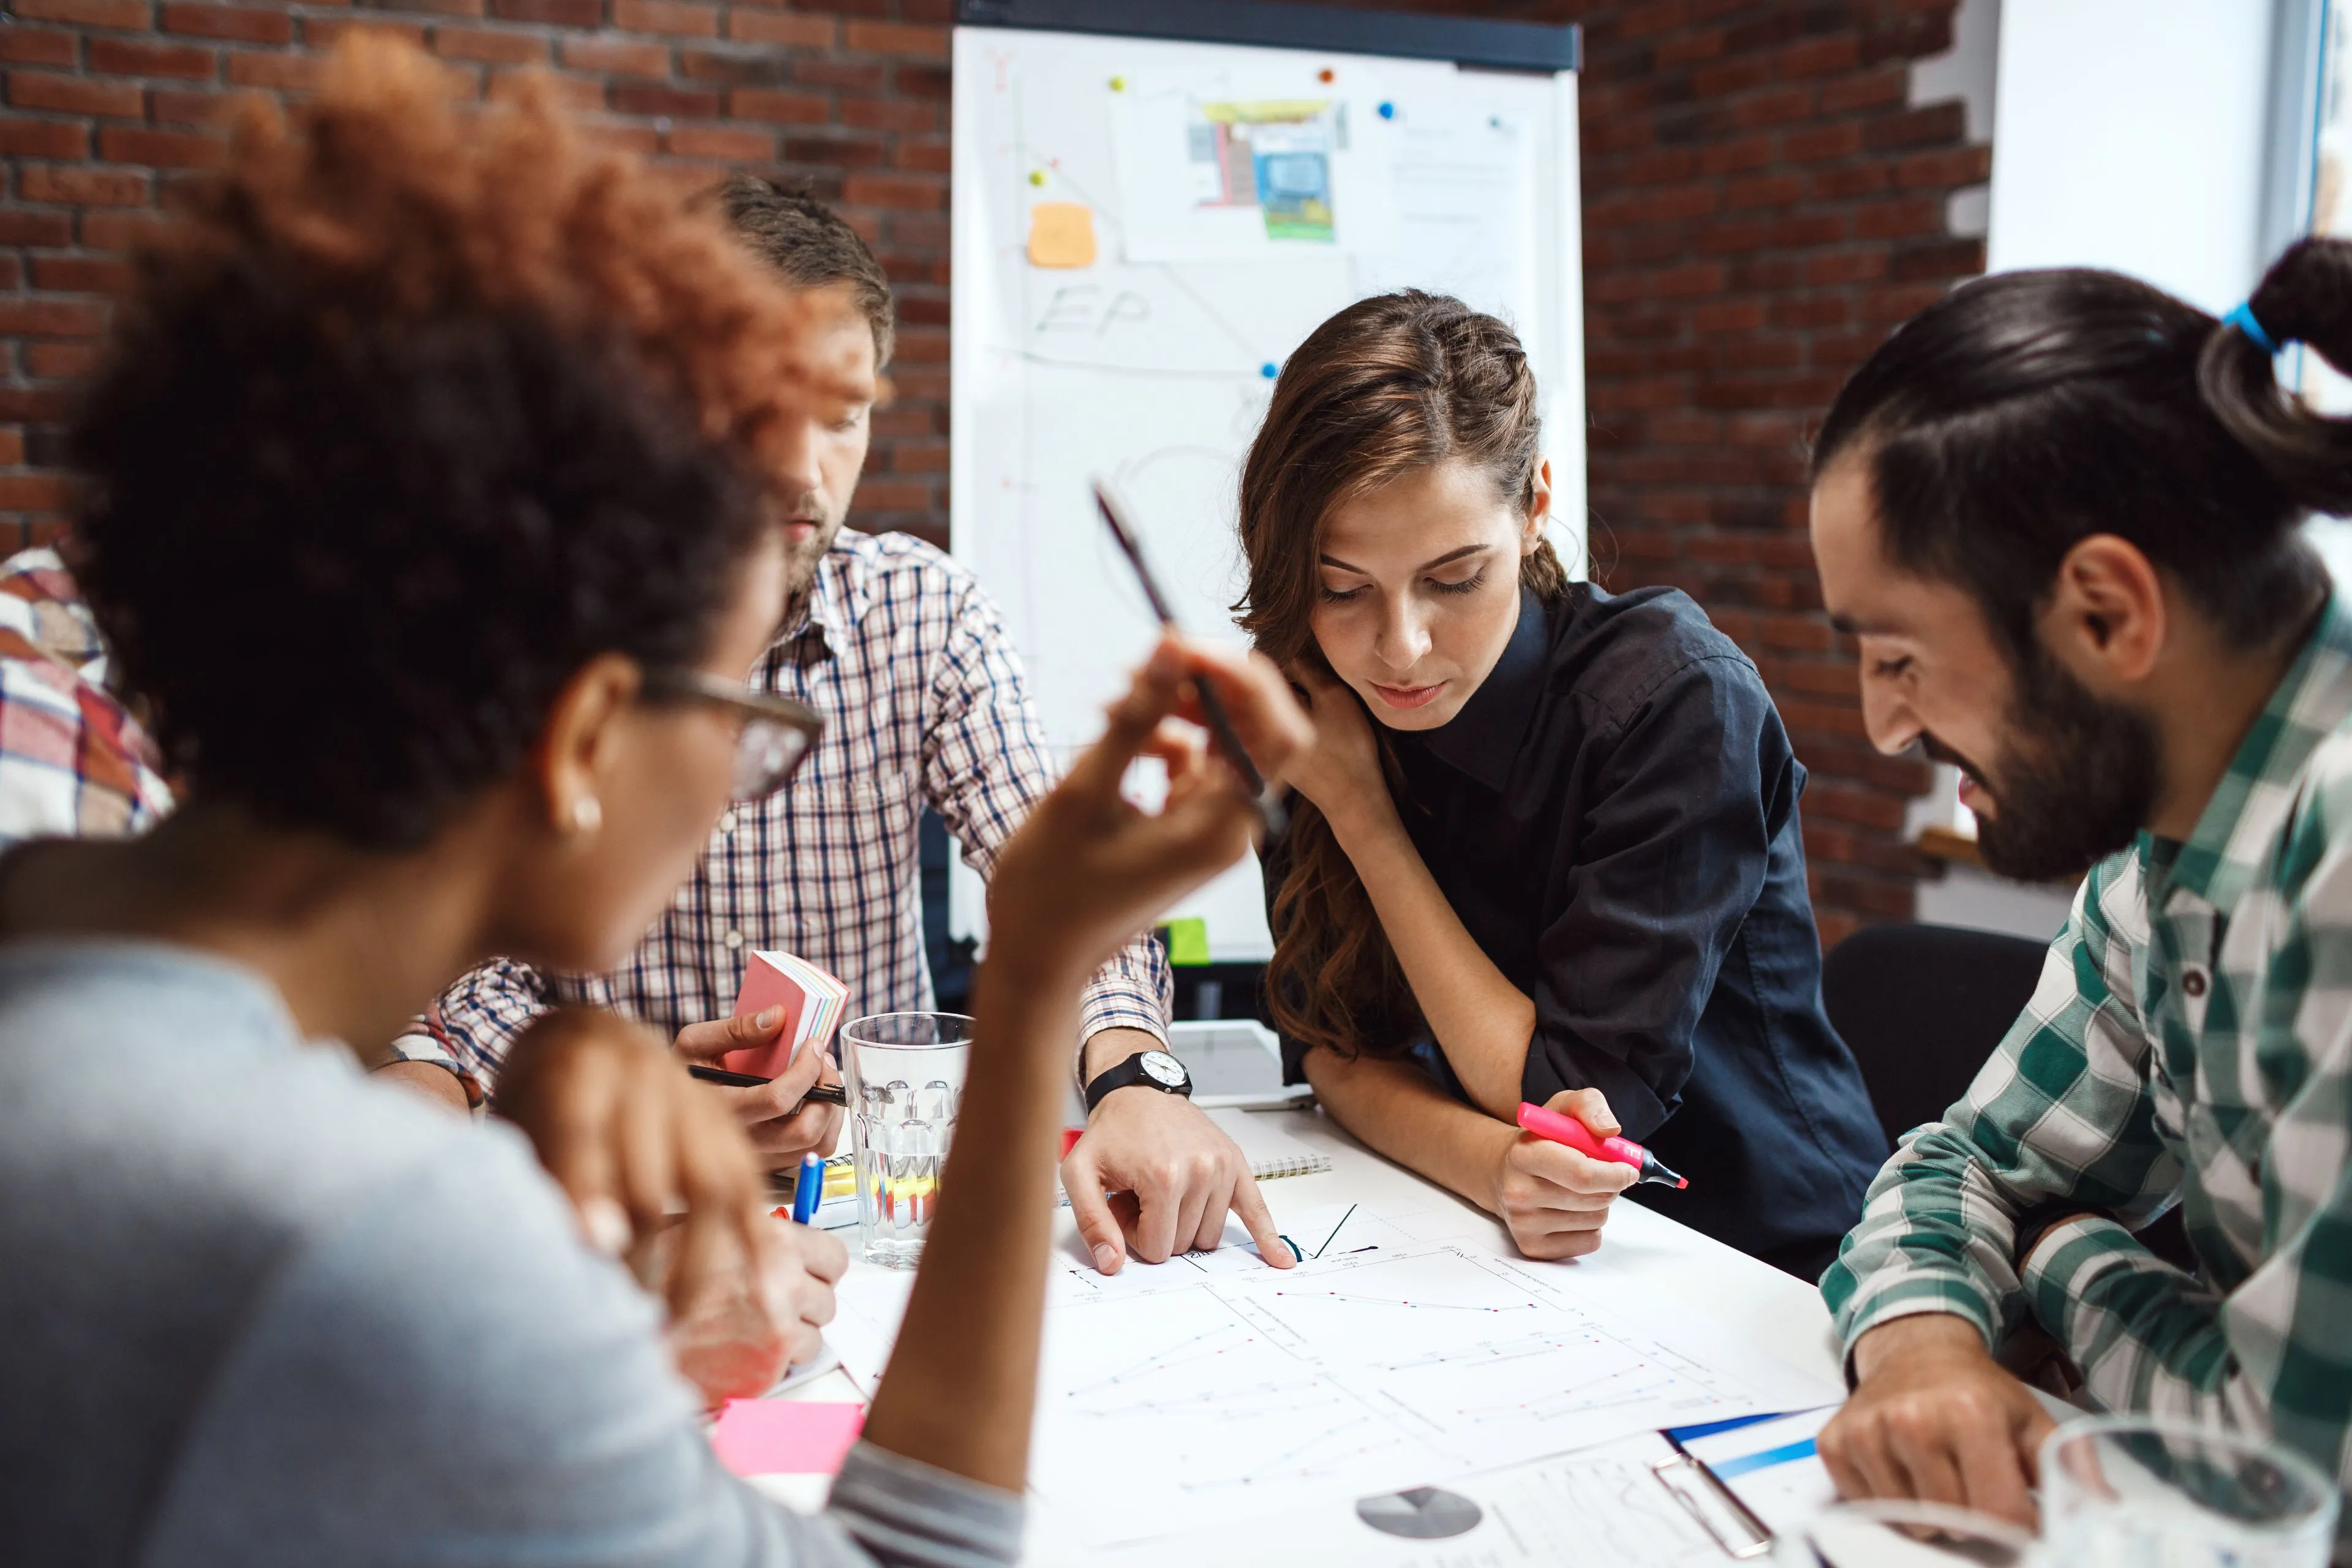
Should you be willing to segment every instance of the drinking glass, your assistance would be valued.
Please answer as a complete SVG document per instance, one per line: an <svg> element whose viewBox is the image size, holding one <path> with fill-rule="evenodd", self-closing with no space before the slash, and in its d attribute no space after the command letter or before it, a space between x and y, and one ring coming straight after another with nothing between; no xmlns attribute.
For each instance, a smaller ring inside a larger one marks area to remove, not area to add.
<svg viewBox="0 0 2352 1568"><path fill-rule="evenodd" d="M1774 1537L1771 1552L1774 1568L2029 1568L2036 1562L2034 1539L2024 1529L1997 1518L1960 1507L1923 1501L1889 1500L1835 1503Z"/></svg>
<svg viewBox="0 0 2352 1568"><path fill-rule="evenodd" d="M967 1016L935 1013L899 1013L860 1017L841 1030L841 1063L849 1101L861 1244L866 1260L894 1268L916 1268L936 1208L940 1172L947 1155L964 1085L973 1021Z"/></svg>
<svg viewBox="0 0 2352 1568"><path fill-rule="evenodd" d="M2039 1458L2044 1531L2055 1557L2074 1568L2324 1568L2330 1558L2339 1497L2315 1464L2276 1443L2168 1418L2103 1415L2069 1422L2046 1437Z"/></svg>

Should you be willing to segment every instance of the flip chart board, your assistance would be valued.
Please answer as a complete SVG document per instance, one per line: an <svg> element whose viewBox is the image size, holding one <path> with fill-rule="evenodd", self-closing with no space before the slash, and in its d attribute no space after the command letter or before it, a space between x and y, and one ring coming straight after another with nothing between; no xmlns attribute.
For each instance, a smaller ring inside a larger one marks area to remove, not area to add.
<svg viewBox="0 0 2352 1568"><path fill-rule="evenodd" d="M1539 384L1563 559L1581 570L1585 513L1576 94L1574 30L1222 0L1057 7L1027 0L965 0L964 19L1063 16L1089 32L1014 25L960 26L954 34L951 541L1005 611L1053 742L1067 757L1099 732L1102 710L1156 636L1145 599L1094 515L1088 480L1106 476L1126 498L1159 576L1189 631L1238 638L1231 611L1244 586L1234 530L1238 472L1284 359L1318 323L1359 297L1408 286L1454 294L1512 322L1526 344ZM1205 919L1213 961L1258 961L1270 953L1257 868L1246 863L1171 914ZM978 882L958 865L953 924L976 935L982 918Z"/></svg>

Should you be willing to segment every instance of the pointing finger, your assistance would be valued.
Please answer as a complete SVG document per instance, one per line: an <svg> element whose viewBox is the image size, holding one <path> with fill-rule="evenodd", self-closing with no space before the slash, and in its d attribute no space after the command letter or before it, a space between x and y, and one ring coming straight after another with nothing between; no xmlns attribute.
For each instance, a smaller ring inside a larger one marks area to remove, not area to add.
<svg viewBox="0 0 2352 1568"><path fill-rule="evenodd" d="M1063 1163L1063 1181L1083 1244L1087 1245L1097 1269L1106 1276L1117 1274L1123 1264L1126 1251L1123 1236L1106 1202L1091 1152L1081 1146Z"/></svg>
<svg viewBox="0 0 2352 1568"><path fill-rule="evenodd" d="M1281 1237L1255 1180L1244 1171L1234 1191L1232 1207L1241 1219L1256 1245L1261 1257L1272 1267L1286 1269L1297 1266L1297 1257Z"/></svg>

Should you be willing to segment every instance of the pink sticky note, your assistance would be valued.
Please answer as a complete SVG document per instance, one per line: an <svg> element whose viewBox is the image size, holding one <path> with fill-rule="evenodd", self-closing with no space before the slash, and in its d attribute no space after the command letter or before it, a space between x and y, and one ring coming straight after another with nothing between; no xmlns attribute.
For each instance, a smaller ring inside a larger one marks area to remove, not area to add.
<svg viewBox="0 0 2352 1568"><path fill-rule="evenodd" d="M712 1432L713 1449L723 1465L737 1476L772 1474L835 1474L861 1432L865 1411L857 1404L810 1402L782 1399L730 1399Z"/></svg>

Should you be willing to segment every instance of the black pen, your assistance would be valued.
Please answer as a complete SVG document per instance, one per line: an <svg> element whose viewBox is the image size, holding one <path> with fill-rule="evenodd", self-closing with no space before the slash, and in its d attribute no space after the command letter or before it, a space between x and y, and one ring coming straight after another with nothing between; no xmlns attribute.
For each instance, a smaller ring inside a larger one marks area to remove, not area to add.
<svg viewBox="0 0 2352 1568"><path fill-rule="evenodd" d="M1190 682L1217 748L1240 778L1258 811L1265 837L1269 841L1282 834L1287 819L1283 803L1265 784L1233 727L1229 717L1208 682L1194 677ZM1099 513L1118 545L1132 565L1152 610L1166 631L1181 632L1171 605L1161 593L1134 534L1105 481L1097 479L1093 488Z"/></svg>
<svg viewBox="0 0 2352 1568"><path fill-rule="evenodd" d="M693 1078L702 1081L726 1087L746 1088L766 1086L773 1079L692 1063L687 1069ZM812 1088L803 1095L799 1104L818 1103L846 1107L845 1090L841 1085L819 1085Z"/></svg>

